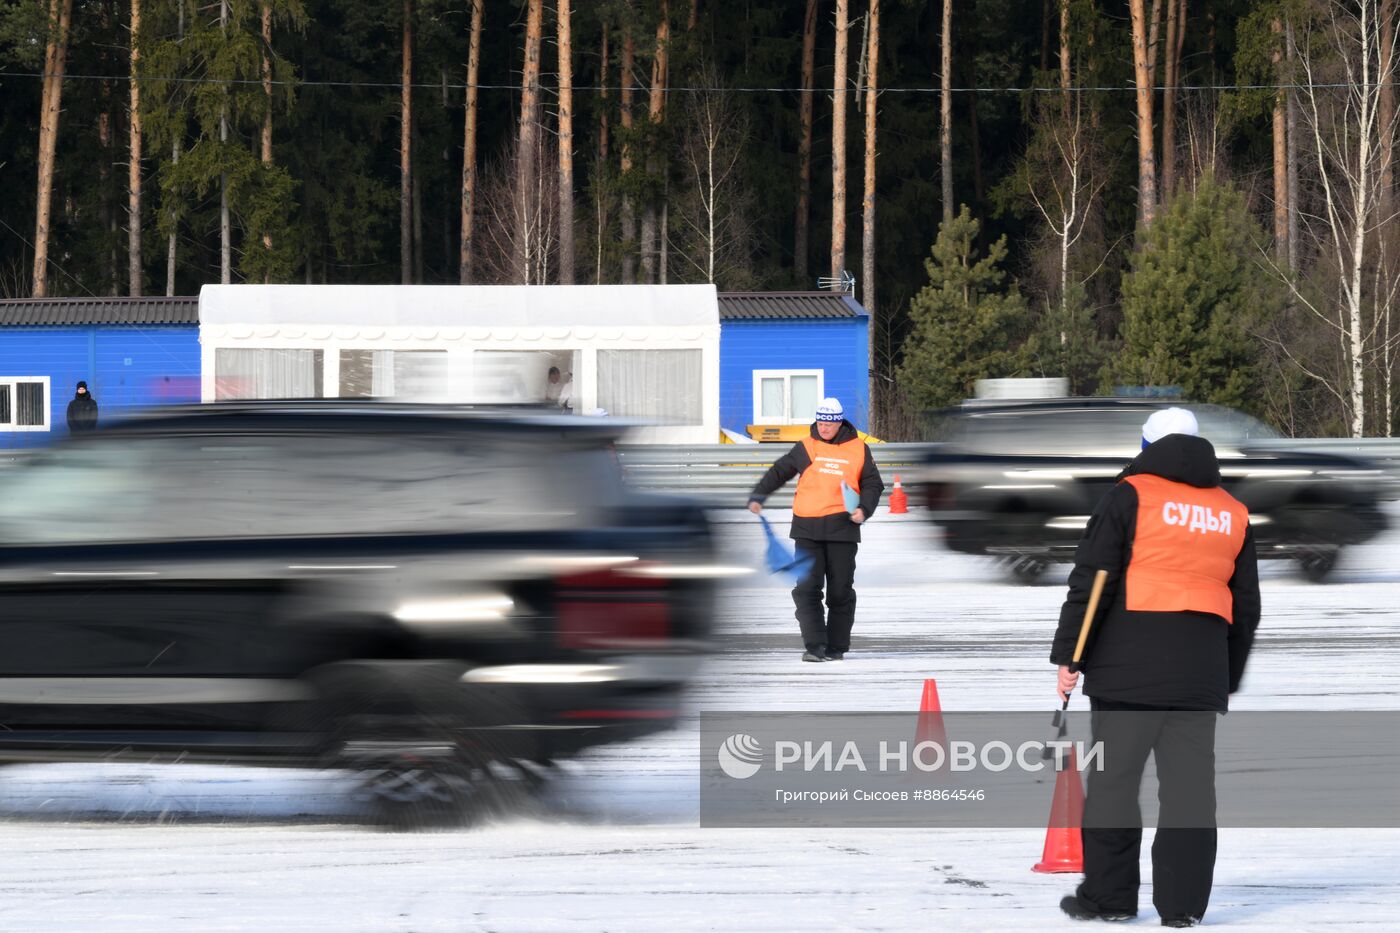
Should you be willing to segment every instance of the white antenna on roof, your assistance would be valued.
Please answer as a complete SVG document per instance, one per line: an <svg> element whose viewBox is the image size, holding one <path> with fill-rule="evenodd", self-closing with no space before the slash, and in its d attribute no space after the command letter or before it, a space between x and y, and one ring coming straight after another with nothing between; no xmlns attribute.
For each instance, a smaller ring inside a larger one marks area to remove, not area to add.
<svg viewBox="0 0 1400 933"><path fill-rule="evenodd" d="M818 277L817 284L819 289L855 294L856 280L847 270L842 270L842 274L838 277Z"/></svg>

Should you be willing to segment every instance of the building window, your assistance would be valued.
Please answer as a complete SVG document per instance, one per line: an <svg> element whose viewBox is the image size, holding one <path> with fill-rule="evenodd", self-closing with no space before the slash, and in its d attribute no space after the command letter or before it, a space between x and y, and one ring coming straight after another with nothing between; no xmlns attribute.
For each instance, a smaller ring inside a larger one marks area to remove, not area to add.
<svg viewBox="0 0 1400 933"><path fill-rule="evenodd" d="M353 349L339 351L339 398L428 398L445 396L448 391L447 351L419 350L414 351Z"/></svg>
<svg viewBox="0 0 1400 933"><path fill-rule="evenodd" d="M217 348L215 356L215 400L267 399L301 399L322 397L322 383L323 359L321 350L299 349L267 349Z"/></svg>
<svg viewBox="0 0 1400 933"><path fill-rule="evenodd" d="M25 431L50 431L49 411L50 377L0 377L0 431L14 432Z"/></svg>
<svg viewBox="0 0 1400 933"><path fill-rule="evenodd" d="M669 349L665 350L599 350L597 354L597 378L598 406L610 415L678 425L703 425L702 384L702 350Z"/></svg>
<svg viewBox="0 0 1400 933"><path fill-rule="evenodd" d="M808 424L814 419L817 406L824 393L824 370L755 370L753 374L753 423L759 425Z"/></svg>

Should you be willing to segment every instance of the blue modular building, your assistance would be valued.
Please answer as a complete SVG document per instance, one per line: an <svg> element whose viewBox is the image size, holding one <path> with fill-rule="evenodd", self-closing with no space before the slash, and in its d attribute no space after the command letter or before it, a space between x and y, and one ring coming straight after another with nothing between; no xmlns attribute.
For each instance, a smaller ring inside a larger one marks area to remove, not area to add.
<svg viewBox="0 0 1400 933"><path fill-rule="evenodd" d="M741 434L748 434L750 426L807 425L813 420L818 400L832 395L842 401L848 419L860 430L869 431L869 314L851 295L831 291L722 293L718 294L720 326L720 427Z"/></svg>
<svg viewBox="0 0 1400 933"><path fill-rule="evenodd" d="M0 300L0 449L41 446L67 432L66 409L79 379L86 381L99 406L101 423L131 408L201 401L201 356L198 297L150 298L97 297ZM849 421L868 431L869 315L852 296L828 291L719 293L719 425L742 436L752 428L779 428L809 424L819 399L833 395L843 401Z"/></svg>
<svg viewBox="0 0 1400 933"><path fill-rule="evenodd" d="M103 297L0 300L0 449L42 446L67 432L66 411L78 381L85 381L99 407L99 424L134 408L200 401L200 351L197 298L135 298Z"/></svg>

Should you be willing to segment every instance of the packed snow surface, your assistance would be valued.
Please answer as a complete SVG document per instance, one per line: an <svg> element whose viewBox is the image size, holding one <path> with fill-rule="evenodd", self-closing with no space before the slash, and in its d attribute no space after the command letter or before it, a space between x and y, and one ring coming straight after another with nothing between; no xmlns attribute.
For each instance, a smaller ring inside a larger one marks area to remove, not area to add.
<svg viewBox="0 0 1400 933"><path fill-rule="evenodd" d="M384 834L348 821L345 788L333 775L267 769L128 765L21 765L0 772L0 930L325 930L1000 930L1083 929L1055 906L1078 877L1034 874L1044 830L701 829L697 821L697 714L702 710L911 710L917 707L924 678L935 677L945 710L1051 710L1057 703L1047 647L1063 594L1063 571L1048 574L1045 586L1015 587L988 561L947 553L919 517L882 514L866 526L857 575L859 605L853 650L844 664L803 664L788 591L760 574L727 585L720 608L713 656L689 700L689 715L680 731L591 753L569 764L541 801L527 811L468 831ZM1264 622L1236 709L1400 710L1400 568L1392 561L1400 531L1350 552L1328 585L1306 584L1284 563L1264 565ZM1241 930L1396 929L1400 921L1400 830L1253 830L1223 829L1208 925ZM762 537L752 516L736 511L715 514L728 562L761 566ZM1156 926L1145 844L1139 925Z"/></svg>

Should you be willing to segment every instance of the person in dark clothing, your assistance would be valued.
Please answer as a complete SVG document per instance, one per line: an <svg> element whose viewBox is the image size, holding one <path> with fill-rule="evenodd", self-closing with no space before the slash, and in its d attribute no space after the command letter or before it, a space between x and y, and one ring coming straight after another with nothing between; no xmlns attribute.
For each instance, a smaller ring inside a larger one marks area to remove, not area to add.
<svg viewBox="0 0 1400 933"><path fill-rule="evenodd" d="M1105 769L1090 771L1083 832L1084 882L1061 902L1062 911L1077 919L1125 920L1137 915L1141 827L1137 798L1148 753L1155 755L1159 784L1159 819L1152 849L1154 902L1164 926L1185 927L1199 923L1208 905L1215 859L1214 738L1216 715L1227 711L1229 695L1238 689L1260 616L1257 562L1247 509L1222 489L1214 447L1198 435L1195 417L1182 408L1155 412L1144 427L1144 448L1094 510L1078 547L1049 660L1059 666L1058 693L1063 701L1080 676L1069 669L1095 573L1107 570L1100 620L1095 620L1082 666L1092 711L1094 739L1105 744Z"/></svg>
<svg viewBox="0 0 1400 933"><path fill-rule="evenodd" d="M88 390L87 383L80 380L76 385L75 396L70 402L67 408L67 422L70 432L77 433L95 430L97 426L98 414L98 405Z"/></svg>
<svg viewBox="0 0 1400 933"><path fill-rule="evenodd" d="M849 648L856 606L854 584L855 560L861 533L860 526L877 509L884 485L870 450L844 415L840 401L829 397L820 403L808 437L796 444L770 467L750 495L748 509L758 515L765 499L791 479L799 475L790 534L799 550L813 559L812 569L792 592L805 649L803 661L841 661ZM859 498L854 509L847 502L848 496ZM823 585L826 590L826 613L822 605Z"/></svg>

